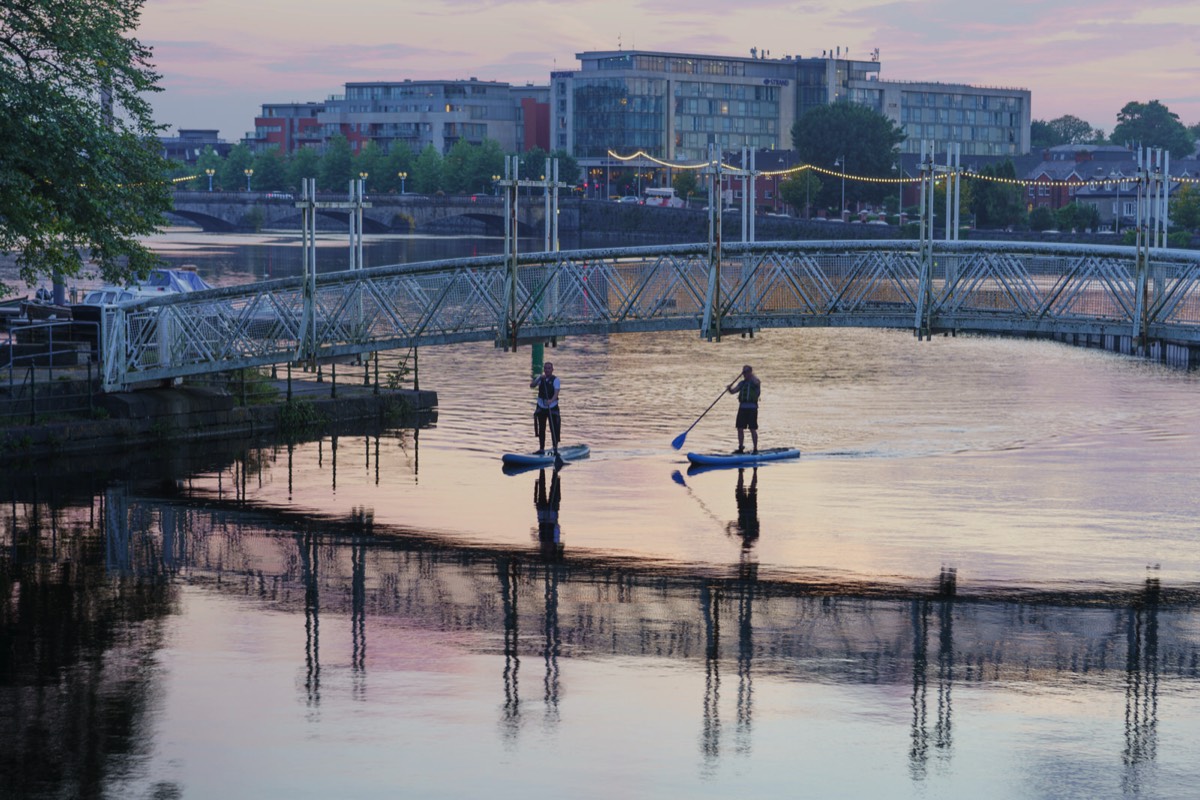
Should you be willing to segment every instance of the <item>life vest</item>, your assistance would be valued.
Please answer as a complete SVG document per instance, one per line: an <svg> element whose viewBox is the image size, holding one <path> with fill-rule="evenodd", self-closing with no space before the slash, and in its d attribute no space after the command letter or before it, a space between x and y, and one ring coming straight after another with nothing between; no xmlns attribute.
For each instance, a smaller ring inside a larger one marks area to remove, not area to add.
<svg viewBox="0 0 1200 800"><path fill-rule="evenodd" d="M741 385L738 392L739 402L745 404L757 404L760 394L760 385L748 380L744 380Z"/></svg>
<svg viewBox="0 0 1200 800"><path fill-rule="evenodd" d="M554 396L557 377L548 378L544 375L539 377L538 390L538 398L542 407L549 407L549 401Z"/></svg>

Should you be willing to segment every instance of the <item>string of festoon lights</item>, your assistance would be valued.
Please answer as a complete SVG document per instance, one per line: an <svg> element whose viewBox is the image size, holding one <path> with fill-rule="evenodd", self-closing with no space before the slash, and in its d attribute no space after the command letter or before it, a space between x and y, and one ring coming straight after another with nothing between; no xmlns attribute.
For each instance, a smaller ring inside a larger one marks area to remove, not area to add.
<svg viewBox="0 0 1200 800"><path fill-rule="evenodd" d="M939 183L951 173L965 178L1024 187L1100 187L1118 183L1129 183L1137 180L1137 176L1120 176L1083 180L1038 180L1000 177L982 174L968 170L942 171L935 179ZM809 164L804 164L792 168L770 171L758 171L758 175L765 177L785 176L798 174L807 170L834 178L867 183L892 184L921 183L923 177L880 177L850 174ZM670 162L640 151L630 155L622 155L610 150L608 156L624 163L640 159L668 168L683 170L704 170L717 165L716 160L688 164ZM1170 176L1171 181L1180 183L1200 184L1200 177ZM720 169L737 174L743 172L742 168L720 162Z"/></svg>

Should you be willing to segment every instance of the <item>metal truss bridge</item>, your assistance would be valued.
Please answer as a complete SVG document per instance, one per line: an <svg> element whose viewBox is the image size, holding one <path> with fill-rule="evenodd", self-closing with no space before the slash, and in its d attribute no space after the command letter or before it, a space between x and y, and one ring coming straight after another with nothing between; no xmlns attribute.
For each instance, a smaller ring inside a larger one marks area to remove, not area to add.
<svg viewBox="0 0 1200 800"><path fill-rule="evenodd" d="M269 364L350 357L378 351L490 339L505 347L562 336L688 329L710 339L759 329L816 326L857 326L911 329L920 337L944 330L1036 335L1097 335L1127 338L1132 352L1150 353L1157 345L1200 346L1200 253L1167 249L961 241L903 241L719 243L521 254L388 266L317 275L315 266L305 276L157 298L103 309L100 347L105 391L119 391L141 383Z"/></svg>

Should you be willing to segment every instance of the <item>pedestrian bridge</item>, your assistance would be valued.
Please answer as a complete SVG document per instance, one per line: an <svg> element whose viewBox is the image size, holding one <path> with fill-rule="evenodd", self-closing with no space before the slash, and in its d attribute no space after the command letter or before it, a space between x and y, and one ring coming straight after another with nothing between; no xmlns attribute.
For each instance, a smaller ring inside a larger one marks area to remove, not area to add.
<svg viewBox="0 0 1200 800"><path fill-rule="evenodd" d="M728 244L723 249L701 244L523 254L397 265L292 278L163 297L107 308L102 316L101 353L104 389L113 392L141 383L254 366L361 355L375 351L489 340L505 347L562 336L690 329L710 339L769 328L836 326L907 328L923 336L942 331L971 331L1020 335L1113 337L1146 354L1172 346L1200 354L1200 252L1119 247L956 241L918 243L914 241L806 241Z"/></svg>

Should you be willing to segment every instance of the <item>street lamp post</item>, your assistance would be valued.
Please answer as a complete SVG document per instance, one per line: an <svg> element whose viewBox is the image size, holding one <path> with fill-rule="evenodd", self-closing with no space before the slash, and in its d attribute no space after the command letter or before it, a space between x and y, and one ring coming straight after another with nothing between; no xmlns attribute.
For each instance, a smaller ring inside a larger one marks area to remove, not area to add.
<svg viewBox="0 0 1200 800"><path fill-rule="evenodd" d="M493 174L491 177L493 186L493 196L498 196L498 181L500 180L501 176L497 174Z"/></svg>
<svg viewBox="0 0 1200 800"><path fill-rule="evenodd" d="M1115 170L1109 176L1117 178L1115 183L1116 189L1116 205L1114 221L1114 233L1119 235L1120 231L1121 212L1120 193L1121 189L1120 176Z"/></svg>
<svg viewBox="0 0 1200 800"><path fill-rule="evenodd" d="M841 200L840 219L845 222L846 214L845 189L845 175L846 171L845 156L842 155L834 162L841 172Z"/></svg>
<svg viewBox="0 0 1200 800"><path fill-rule="evenodd" d="M893 171L897 172L898 185L899 189L898 194L897 223L898 227L903 224L903 192L904 186L903 181L904 173L899 164L893 164Z"/></svg>
<svg viewBox="0 0 1200 800"><path fill-rule="evenodd" d="M365 171L361 171L359 174L360 179L363 183L363 192L365 195L365 184L366 180L369 176L369 173Z"/></svg>
<svg viewBox="0 0 1200 800"><path fill-rule="evenodd" d="M401 195L405 194L405 182L408 176L407 172L402 171L397 173L397 177L401 180Z"/></svg>
<svg viewBox="0 0 1200 800"><path fill-rule="evenodd" d="M211 192L213 191L213 177L216 170L212 168L208 168L204 170L208 178L208 191Z"/></svg>
<svg viewBox="0 0 1200 800"><path fill-rule="evenodd" d="M248 168L243 170L246 180L246 191L250 192L251 188L251 178L254 174L254 170L252 168Z"/></svg>

